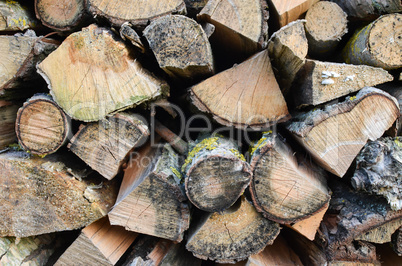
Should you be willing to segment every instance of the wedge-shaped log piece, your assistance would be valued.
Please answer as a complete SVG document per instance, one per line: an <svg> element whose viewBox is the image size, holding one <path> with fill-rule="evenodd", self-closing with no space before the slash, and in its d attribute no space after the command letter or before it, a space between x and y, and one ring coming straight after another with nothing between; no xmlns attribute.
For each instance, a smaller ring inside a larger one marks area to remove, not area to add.
<svg viewBox="0 0 402 266"><path fill-rule="evenodd" d="M218 74L190 88L190 93L193 104L202 111L211 113L217 122L227 126L234 126L238 128L244 128L249 127L257 129L267 127L271 124L285 121L290 117L285 100L276 81L266 49L242 63Z"/></svg>
<svg viewBox="0 0 402 266"><path fill-rule="evenodd" d="M190 251L197 257L205 260L209 259L221 263L232 263L245 259L251 255L256 254L263 250L266 246L272 244L279 233L280 229L279 224L266 219L259 213L255 209L247 200L243 195L237 203L228 209L220 213L205 213L203 217L199 220L199 224L195 225L192 232L190 230L186 248Z"/></svg>
<svg viewBox="0 0 402 266"><path fill-rule="evenodd" d="M17 115L18 109L20 106L19 104L15 104L11 102L3 101L0 100L0 150L11 144L15 142L16 138L15 129L15 123Z"/></svg>
<svg viewBox="0 0 402 266"><path fill-rule="evenodd" d="M280 28L300 18L302 14L306 12L313 4L320 0L270 0L268 1L271 5L274 18L278 21Z"/></svg>
<svg viewBox="0 0 402 266"><path fill-rule="evenodd" d="M398 210L402 209L402 188L400 184L402 176L402 137L398 137L396 138L386 138L380 139L367 143L356 158L356 169L351 180L352 186L357 190L362 190L372 194L385 197L393 210Z"/></svg>
<svg viewBox="0 0 402 266"><path fill-rule="evenodd" d="M137 27L144 27L148 24L150 20L170 14L176 13L185 14L186 12L186 7L183 0L171 0L161 1L153 0L149 1L135 0L124 1L114 0L109 1L99 0L88 0L88 6L89 12L96 16L104 17L114 25L121 26L124 22L128 22Z"/></svg>
<svg viewBox="0 0 402 266"><path fill-rule="evenodd" d="M185 177L185 185L186 193L189 199L197 208L210 212L222 211L234 204L243 193L250 181L252 173L249 165L245 160L244 156L240 153L237 146L231 141L222 137L214 136L205 138L196 145L189 153L184 165L182 167L182 171Z"/></svg>
<svg viewBox="0 0 402 266"><path fill-rule="evenodd" d="M47 82L54 100L59 104L68 115L75 119L83 121L98 121L113 112L129 108L149 100L156 99L167 93L169 86L163 81L155 77L143 68L138 61L129 55L129 51L123 42L117 41L111 31L99 27L95 25L91 25L81 31L69 35L59 48L47 57L42 63L37 66L39 72Z"/></svg>
<svg viewBox="0 0 402 266"><path fill-rule="evenodd" d="M8 1L0 1L0 31L22 31L34 27L36 23L29 13L29 11L24 8L16 1L12 1L6 0Z"/></svg>
<svg viewBox="0 0 402 266"><path fill-rule="evenodd" d="M79 161L67 153L49 155L43 159L36 157L29 158L28 154L21 152L8 152L0 154L0 181L2 188L0 195L0 212L4 215L0 216L0 236L10 236L23 237L61 231L77 229L87 225L106 215L115 202L117 191L115 183L103 181L100 176L96 175L90 178L81 179L85 169Z"/></svg>
<svg viewBox="0 0 402 266"><path fill-rule="evenodd" d="M149 134L148 127L134 115L126 112L121 112L96 122L90 123L86 125L81 125L80 129L71 140L71 144L68 144L68 148L85 162L93 169L100 173L104 177L109 180L113 178L119 173L121 166L125 163L130 152L136 147L144 143Z"/></svg>
<svg viewBox="0 0 402 266"><path fill-rule="evenodd" d="M15 131L20 144L25 150L37 155L47 155L55 152L67 142L67 138L72 134L71 129L70 119L63 111L53 100L48 94L39 94L29 98L18 111L15 127Z"/></svg>
<svg viewBox="0 0 402 266"><path fill-rule="evenodd" d="M402 35L402 14L396 13L382 16L362 29L356 31L344 48L342 54L345 62L353 64L364 64L377 67L381 67L388 70L395 69L402 67L402 61L400 39Z"/></svg>
<svg viewBox="0 0 402 266"><path fill-rule="evenodd" d="M186 198L180 187L178 157L169 145L165 145L162 149L151 148L151 145L146 145L133 155L126 169L116 204L113 209L109 214L109 218L112 225L117 225L124 226L127 230L155 236L168 239L179 242L183 239L183 232L188 229L190 216L188 203L183 202Z"/></svg>
<svg viewBox="0 0 402 266"><path fill-rule="evenodd" d="M357 19L372 20L380 15L388 13L394 13L402 11L402 2L399 0L378 0L374 1L370 0L351 0L347 1L341 0L330 0L333 2L337 3L349 16Z"/></svg>
<svg viewBox="0 0 402 266"><path fill-rule="evenodd" d="M278 135L271 132L266 132L254 147L250 163L253 173L250 189L255 208L267 218L280 223L290 224L308 217L324 208L330 197L325 178L325 173L316 166L309 164L302 158L296 158L301 156L296 156L291 149Z"/></svg>
<svg viewBox="0 0 402 266"><path fill-rule="evenodd" d="M170 76L176 78L194 78L198 76L205 76L213 74L214 70L212 52L207 36L201 26L191 19L181 15L167 16L154 20L150 25L146 27L143 33L149 44L157 60L160 67Z"/></svg>
<svg viewBox="0 0 402 266"><path fill-rule="evenodd" d="M296 107L300 107L308 105L316 105L330 101L359 90L366 86L373 86L390 81L394 78L388 72L380 68L372 67L364 65L355 65L317 61L307 59L296 77L296 81L291 88Z"/></svg>
<svg viewBox="0 0 402 266"><path fill-rule="evenodd" d="M123 227L117 226L111 226L107 217L98 220L84 228L79 236L67 249L60 257L54 265L71 265L71 263L78 265L115 265L122 256L134 241L138 235L135 233L126 231Z"/></svg>
<svg viewBox="0 0 402 266"><path fill-rule="evenodd" d="M317 163L330 172L340 177L344 175L358 153L368 140L374 140L382 136L385 130L389 128L400 114L399 107L396 99L384 92L374 88L368 87L361 90L355 97L351 97L340 103L328 106L323 110L313 110L305 114L298 116L292 123L288 124L287 128L304 147L310 152Z"/></svg>
<svg viewBox="0 0 402 266"><path fill-rule="evenodd" d="M206 22L213 24L215 27L215 37L220 44L225 47L226 50L230 50L242 55L250 56L251 55L262 48L265 48L268 36L268 23L267 25L268 16L267 5L265 1L259 0L223 0L210 0L197 16L197 19Z"/></svg>

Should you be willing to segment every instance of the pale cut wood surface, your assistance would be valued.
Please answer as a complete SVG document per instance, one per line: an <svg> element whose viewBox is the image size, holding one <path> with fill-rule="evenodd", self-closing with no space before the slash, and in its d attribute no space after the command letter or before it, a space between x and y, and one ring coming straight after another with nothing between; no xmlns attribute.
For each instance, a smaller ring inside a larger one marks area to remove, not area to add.
<svg viewBox="0 0 402 266"><path fill-rule="evenodd" d="M26 8L24 8L16 1L5 0L7 1L0 1L0 31L22 31L27 29L32 28L37 24Z"/></svg>
<svg viewBox="0 0 402 266"><path fill-rule="evenodd" d="M320 0L269 0L273 8L273 12L275 12L278 17L279 21L279 26L282 27L293 21L299 19L301 15L307 11L313 4Z"/></svg>
<svg viewBox="0 0 402 266"><path fill-rule="evenodd" d="M0 119L0 150L13 143L16 141L15 124L16 119L19 106L19 104L14 104L10 102L0 101L0 114L1 112Z"/></svg>

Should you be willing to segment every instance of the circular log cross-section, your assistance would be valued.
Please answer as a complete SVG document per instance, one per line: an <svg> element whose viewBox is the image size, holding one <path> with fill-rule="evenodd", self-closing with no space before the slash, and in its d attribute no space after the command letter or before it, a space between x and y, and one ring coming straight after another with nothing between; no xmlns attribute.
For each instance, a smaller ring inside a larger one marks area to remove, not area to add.
<svg viewBox="0 0 402 266"><path fill-rule="evenodd" d="M223 211L235 203L249 183L251 176L251 171L247 162L245 162L244 158L239 152L235 144L228 140L220 137L211 137L204 139L200 142L192 149L187 158L182 170L185 175L185 183L186 193L189 199L197 208L210 212Z"/></svg>
<svg viewBox="0 0 402 266"><path fill-rule="evenodd" d="M18 111L16 123L16 132L19 143L24 149L34 154L41 155L47 155L56 152L61 146L65 144L71 131L69 118L62 110L52 99L50 96L43 94L38 94L27 100L24 104Z"/></svg>

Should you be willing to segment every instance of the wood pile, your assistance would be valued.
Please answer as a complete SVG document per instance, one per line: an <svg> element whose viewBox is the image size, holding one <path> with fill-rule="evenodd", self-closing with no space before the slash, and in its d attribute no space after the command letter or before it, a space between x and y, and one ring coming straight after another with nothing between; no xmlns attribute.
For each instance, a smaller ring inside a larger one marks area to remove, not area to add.
<svg viewBox="0 0 402 266"><path fill-rule="evenodd" d="M45 0L25 1L0 0L0 265L364 265L402 265L402 2L398 0L352 0L348 1L288 0L178 0L156 1Z"/></svg>

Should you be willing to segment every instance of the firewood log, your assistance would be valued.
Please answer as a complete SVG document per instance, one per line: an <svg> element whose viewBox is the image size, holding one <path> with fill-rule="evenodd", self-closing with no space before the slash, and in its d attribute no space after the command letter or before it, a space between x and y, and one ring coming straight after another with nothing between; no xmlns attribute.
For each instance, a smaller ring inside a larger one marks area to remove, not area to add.
<svg viewBox="0 0 402 266"><path fill-rule="evenodd" d="M252 180L250 186L250 190L253 201L257 211L261 212L267 218L280 223L290 224L308 217L324 208L330 197L326 182L324 171L311 164L293 152L289 146L278 135L271 132L266 132L254 147L252 151L252 155L250 164L253 172Z"/></svg>
<svg viewBox="0 0 402 266"><path fill-rule="evenodd" d="M132 57L124 43L115 39L111 31L94 25L90 26L68 36L59 47L37 66L38 71L48 83L50 92L54 99L68 115L75 119L83 121L97 121L103 118L108 114L135 106L149 100L159 98L168 93L169 87L163 80L156 78L143 68L138 61Z"/></svg>
<svg viewBox="0 0 402 266"><path fill-rule="evenodd" d="M77 28L83 22L86 17L86 0L75 0L71 1L63 0L58 1L46 0L35 0L35 9L36 17L41 21L43 25L52 29L60 31L69 31Z"/></svg>
<svg viewBox="0 0 402 266"><path fill-rule="evenodd" d="M395 252L398 256L402 256L402 227L401 227L392 235L391 239L392 243L392 247Z"/></svg>
<svg viewBox="0 0 402 266"><path fill-rule="evenodd" d="M377 87L385 91L394 97L398 100L399 106L401 112L401 116L397 119L393 126L386 132L390 137L402 136L402 84L399 80L399 82L389 84L389 83L379 86Z"/></svg>
<svg viewBox="0 0 402 266"><path fill-rule="evenodd" d="M340 177L344 176L349 167L358 153L368 140L374 140L382 136L385 130L389 128L399 115L399 107L396 99L384 92L374 88L367 87L363 89L354 97L347 98L344 102L327 106L324 110L319 109L310 111L306 114L298 116L292 123L288 124L287 128L295 137L311 154L318 164L328 171Z"/></svg>
<svg viewBox="0 0 402 266"><path fill-rule="evenodd" d="M24 237L54 232L81 228L106 215L115 202L117 191L115 183L102 181L100 176L82 177L86 168L78 161L67 153L49 155L45 158L31 157L23 152L9 152L0 154L0 183L4 185L0 197L0 209L2 214L0 218L0 236L9 236Z"/></svg>
<svg viewBox="0 0 402 266"><path fill-rule="evenodd" d="M373 229L369 230L362 234L356 237L355 236L355 240L361 240L369 242L378 244L382 244L391 242L392 238L392 236L402 225L402 219L398 218L390 222L388 222Z"/></svg>
<svg viewBox="0 0 402 266"><path fill-rule="evenodd" d="M272 244L279 233L280 229L278 224L265 218L259 213L255 209L243 195L237 203L228 209L220 213L205 213L192 228L189 232L186 248L190 251L197 257L205 260L209 259L221 263L232 263L245 259L253 254L256 254L263 250L266 246Z"/></svg>
<svg viewBox="0 0 402 266"><path fill-rule="evenodd" d="M15 129L15 123L18 109L21 105L10 102L0 100L0 150L5 148L9 145L15 142L16 138Z"/></svg>
<svg viewBox="0 0 402 266"><path fill-rule="evenodd" d="M143 32L144 36L148 42L151 49L156 58L161 69L165 71L170 76L174 78L189 78L204 77L212 75L214 71L212 52L207 36L200 25L191 19L181 15L172 15L160 18L153 21L147 26Z"/></svg>
<svg viewBox="0 0 402 266"><path fill-rule="evenodd" d="M65 144L72 133L70 119L63 111L53 100L49 95L43 94L37 94L26 101L22 107L18 111L15 126L15 130L19 143L23 148L25 150L30 152L30 153L42 156L56 152L59 148Z"/></svg>
<svg viewBox="0 0 402 266"><path fill-rule="evenodd" d="M237 146L231 141L225 138L217 136L212 136L203 139L190 151L182 167L182 171L185 178L185 183L186 195L193 205L202 210L210 212L217 212L225 210L235 203L242 194L249 183L252 173L249 165L245 160L244 156L240 153Z"/></svg>
<svg viewBox="0 0 402 266"><path fill-rule="evenodd" d="M20 3L16 1L0 1L0 32L5 31L23 31L30 28L32 29L36 24L36 21L32 17L29 12L26 8L21 7Z"/></svg>
<svg viewBox="0 0 402 266"><path fill-rule="evenodd" d="M359 90L366 86L373 86L390 81L394 78L388 72L382 69L364 65L353 65L337 63L325 62L307 59L297 75L294 83L291 89L294 97L293 101L296 107L302 107L308 105L318 105L330 101Z"/></svg>
<svg viewBox="0 0 402 266"><path fill-rule="evenodd" d="M214 119L219 123L228 126L234 126L238 128L243 128L250 127L256 129L266 128L271 124L288 120L290 117L285 100L276 81L266 49L242 63L215 75L190 88L190 94L192 102L199 110L212 114Z"/></svg>
<svg viewBox="0 0 402 266"><path fill-rule="evenodd" d="M117 225L124 226L127 230L146 234L168 239L179 242L183 239L184 231L188 229L190 216L188 203L184 202L186 198L184 193L180 187L178 157L173 150L168 144L162 148L153 148L148 144L139 150L137 155L133 155L127 166L117 200L117 202L113 209L109 214L109 218L112 225Z"/></svg>
<svg viewBox="0 0 402 266"><path fill-rule="evenodd" d="M54 50L57 46L48 39L36 36L34 31L29 30L24 34L19 33L12 36L8 36L4 35L0 36L0 56L2 63L0 66L0 99L11 100L25 99L31 96L42 87L40 76L36 75L35 65L44 59L50 52Z"/></svg>
<svg viewBox="0 0 402 266"><path fill-rule="evenodd" d="M402 11L402 4L400 0L378 0L374 1L368 0L351 0L347 1L341 0L330 0L336 3L351 17L358 19L372 20L380 15L388 13L394 13Z"/></svg>
<svg viewBox="0 0 402 266"><path fill-rule="evenodd" d="M134 148L143 144L149 135L149 131L147 126L133 114L122 112L102 119L98 122L93 122L86 125L81 125L79 131L74 135L67 147L85 162L93 169L100 173L105 178L111 180L117 175L128 158L129 154Z"/></svg>
<svg viewBox="0 0 402 266"><path fill-rule="evenodd" d="M306 19L306 32L309 48L309 55L318 58L325 58L333 53L342 37L347 33L347 14L335 3L324 1L320 1L315 4L307 11L305 19Z"/></svg>
<svg viewBox="0 0 402 266"><path fill-rule="evenodd" d="M225 47L226 52L230 51L240 58L245 58L266 47L268 36L268 14L266 1L260 0L236 0L230 1L210 0L197 16L197 20L210 23L215 26L214 38L219 45Z"/></svg>
<svg viewBox="0 0 402 266"><path fill-rule="evenodd" d="M402 60L400 44L400 38L402 34L402 30L400 26L402 22L402 14L396 13L382 16L365 27L355 32L343 50L342 55L346 63L357 64L364 64L383 68L387 70L396 69L402 67Z"/></svg>
<svg viewBox="0 0 402 266"><path fill-rule="evenodd" d="M96 17L99 16L107 19L112 25L121 26L124 22L128 22L137 28L144 28L151 20L170 14L186 14L186 6L183 0L178 0L156 1L157 0L148 1L132 0L124 2L116 0L109 1L95 0L88 0L88 9L91 14Z"/></svg>
<svg viewBox="0 0 402 266"><path fill-rule="evenodd" d="M119 226L111 226L107 216L92 223L84 228L78 237L67 249L60 257L54 265L69 265L73 264L78 265L115 265L121 257L138 236L138 234L124 230L124 228Z"/></svg>
<svg viewBox="0 0 402 266"><path fill-rule="evenodd" d="M272 9L273 16L274 16L280 27L282 27L298 19L315 3L320 0L269 0L270 6Z"/></svg>

